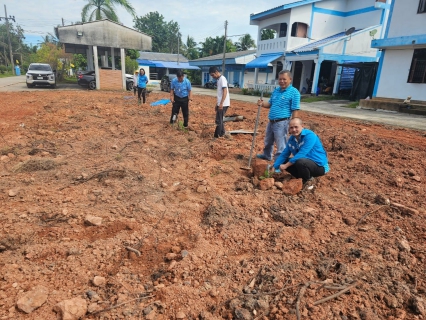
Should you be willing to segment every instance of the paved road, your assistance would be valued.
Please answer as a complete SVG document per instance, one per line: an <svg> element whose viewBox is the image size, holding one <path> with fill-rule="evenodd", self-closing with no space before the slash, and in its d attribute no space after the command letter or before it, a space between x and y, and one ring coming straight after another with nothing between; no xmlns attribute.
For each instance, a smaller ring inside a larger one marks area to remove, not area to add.
<svg viewBox="0 0 426 320"><path fill-rule="evenodd" d="M322 101L311 103L301 103L301 109L305 111L324 114L384 124L426 131L426 116L415 115L409 114L349 108L342 107L350 102L343 100L334 100L330 101ZM27 88L25 82L25 75L5 78L0 78L0 92L15 91L66 90L88 90L75 84L59 84L56 89L45 87ZM245 95L231 94L231 99L243 101L252 104L255 109L258 97L249 96ZM193 87L193 94L216 96L216 90ZM156 90L160 91L158 86Z"/></svg>
<svg viewBox="0 0 426 320"><path fill-rule="evenodd" d="M323 101L308 103L301 103L301 109L305 111L331 115L359 120L384 124L426 131L426 116L415 115L411 114L391 112L370 110L354 108L345 108L344 106L350 103L346 100L333 100L329 101ZM245 95L233 94L231 92L231 104L233 99L252 103L254 108L256 108L257 97ZM193 90L194 94L201 94L215 96L216 94L216 90L200 88L194 88Z"/></svg>

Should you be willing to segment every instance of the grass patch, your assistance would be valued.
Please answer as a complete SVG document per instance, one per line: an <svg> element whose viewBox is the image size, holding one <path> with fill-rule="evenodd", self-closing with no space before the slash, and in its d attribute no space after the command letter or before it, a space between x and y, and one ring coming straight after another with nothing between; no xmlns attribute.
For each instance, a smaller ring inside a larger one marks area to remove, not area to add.
<svg viewBox="0 0 426 320"><path fill-rule="evenodd" d="M4 73L0 73L0 78L4 78L16 76L12 73L14 72L7 72L7 71Z"/></svg>
<svg viewBox="0 0 426 320"><path fill-rule="evenodd" d="M349 104L341 106L343 107L348 108L355 108L359 106L359 101L355 101Z"/></svg>
<svg viewBox="0 0 426 320"><path fill-rule="evenodd" d="M346 96L332 95L320 95L318 96L312 96L302 97L300 101L308 103L320 101L337 100L348 100L348 97Z"/></svg>
<svg viewBox="0 0 426 320"><path fill-rule="evenodd" d="M77 84L78 79L76 79L78 78L74 76L72 77L67 77L69 76L65 77L59 82L61 83L76 84Z"/></svg>

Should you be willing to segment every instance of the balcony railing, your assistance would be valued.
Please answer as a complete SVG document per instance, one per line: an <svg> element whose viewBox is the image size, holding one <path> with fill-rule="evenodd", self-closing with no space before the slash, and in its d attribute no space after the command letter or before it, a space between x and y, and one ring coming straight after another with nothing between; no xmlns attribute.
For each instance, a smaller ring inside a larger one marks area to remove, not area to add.
<svg viewBox="0 0 426 320"><path fill-rule="evenodd" d="M258 43L258 48L256 52L261 53L284 52L286 48L286 38L274 38L276 39L263 40Z"/></svg>

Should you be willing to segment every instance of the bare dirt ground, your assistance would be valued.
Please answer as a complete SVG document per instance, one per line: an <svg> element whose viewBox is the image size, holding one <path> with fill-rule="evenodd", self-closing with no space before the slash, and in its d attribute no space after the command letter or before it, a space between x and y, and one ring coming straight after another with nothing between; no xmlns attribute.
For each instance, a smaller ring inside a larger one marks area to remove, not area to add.
<svg viewBox="0 0 426 320"><path fill-rule="evenodd" d="M319 135L328 153L331 171L317 181L314 188L289 197L276 187L262 192L250 172L241 168L247 166L252 136L242 134L214 140L214 97L196 96L192 105L189 132L168 125L171 106L137 106L135 98L124 92L51 92L1 93L0 112L1 177L0 184L0 319L66 319L52 309L60 302L77 298L84 301L71 312L88 319L426 319L426 216L425 209L426 137L424 132L359 122L310 113L302 113L305 124ZM226 129L254 129L257 107L233 100L229 114L244 115L245 121L226 123ZM36 295L39 300L25 314L19 304L37 286L45 287ZM255 152L261 152L268 113L262 110ZM168 94L152 93L148 101L168 98ZM288 181L288 175L280 175L276 182Z"/></svg>

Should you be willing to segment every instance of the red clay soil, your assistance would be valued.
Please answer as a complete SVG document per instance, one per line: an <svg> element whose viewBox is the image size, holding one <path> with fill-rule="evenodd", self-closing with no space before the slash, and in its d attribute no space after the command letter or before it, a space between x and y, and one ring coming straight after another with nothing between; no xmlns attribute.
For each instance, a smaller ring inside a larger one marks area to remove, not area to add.
<svg viewBox="0 0 426 320"><path fill-rule="evenodd" d="M250 171L242 169L248 165L252 135L240 134L213 140L215 97L195 96L190 108L190 131L169 124L171 106L138 106L135 98L128 93L101 91L35 91L18 93L2 93L0 111L1 191L0 202L0 319L61 319L52 309L59 302L78 297L86 301L87 309L84 319L420 319L426 319L426 215L425 211L426 135L422 132L302 112L305 125L319 135L328 153L331 171L316 181L313 190L305 189L293 196L286 196L277 184L270 190L260 191ZM228 114L244 115L244 122L226 122L226 130L254 128L257 106L233 100ZM27 315L17 307L17 301L37 285L43 285L48 291L47 301ZM263 109L254 154L261 152L268 111ZM147 102L169 97L164 93L151 93ZM280 175L276 182L289 180L288 175Z"/></svg>

